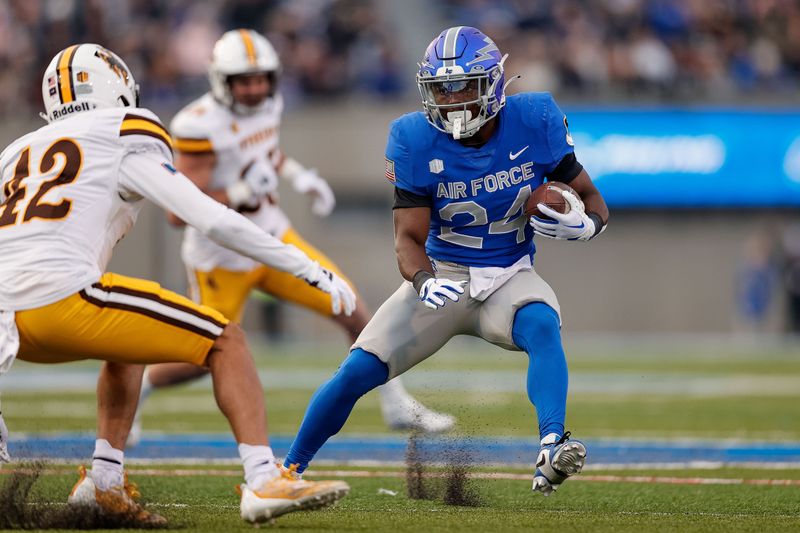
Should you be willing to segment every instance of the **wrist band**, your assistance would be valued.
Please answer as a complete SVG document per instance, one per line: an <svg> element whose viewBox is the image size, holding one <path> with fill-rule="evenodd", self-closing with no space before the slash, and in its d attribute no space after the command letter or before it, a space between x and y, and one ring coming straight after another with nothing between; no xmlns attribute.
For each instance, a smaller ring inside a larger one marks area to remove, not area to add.
<svg viewBox="0 0 800 533"><path fill-rule="evenodd" d="M605 225L603 222L602 218L599 214L592 212L587 213L588 218L594 222L595 226L595 230L591 238L592 238L599 234L603 229Z"/></svg>
<svg viewBox="0 0 800 533"><path fill-rule="evenodd" d="M419 270L413 277L412 284L417 292L418 293L420 292L422 287L426 281L435 277L432 273L424 270Z"/></svg>

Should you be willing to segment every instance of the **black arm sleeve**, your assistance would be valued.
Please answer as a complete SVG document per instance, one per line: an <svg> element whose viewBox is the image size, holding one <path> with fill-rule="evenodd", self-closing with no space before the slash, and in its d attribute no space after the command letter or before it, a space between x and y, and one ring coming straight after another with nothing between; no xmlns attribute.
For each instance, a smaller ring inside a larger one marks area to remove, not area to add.
<svg viewBox="0 0 800 533"><path fill-rule="evenodd" d="M574 153L574 152L565 156L559 163L547 176L548 180L553 181L557 181L568 184L569 183L578 176L583 169L583 166L578 162Z"/></svg>
<svg viewBox="0 0 800 533"><path fill-rule="evenodd" d="M432 207L432 202L430 196L420 195L416 194L397 187L394 188L394 202L393 209L417 207Z"/></svg>

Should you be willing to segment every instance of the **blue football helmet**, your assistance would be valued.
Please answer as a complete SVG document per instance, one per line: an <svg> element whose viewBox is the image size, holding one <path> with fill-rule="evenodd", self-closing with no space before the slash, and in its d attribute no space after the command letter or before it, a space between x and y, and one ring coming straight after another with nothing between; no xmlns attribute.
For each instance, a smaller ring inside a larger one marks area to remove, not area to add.
<svg viewBox="0 0 800 533"><path fill-rule="evenodd" d="M422 99L423 109L428 120L438 130L452 135L454 139L466 138L475 134L483 124L496 116L505 103L505 81L503 64L508 54L502 55L493 40L476 28L465 26L456 26L443 31L430 43L420 64L416 79ZM464 101L468 94L475 97ZM463 90L463 95L456 97Z"/></svg>

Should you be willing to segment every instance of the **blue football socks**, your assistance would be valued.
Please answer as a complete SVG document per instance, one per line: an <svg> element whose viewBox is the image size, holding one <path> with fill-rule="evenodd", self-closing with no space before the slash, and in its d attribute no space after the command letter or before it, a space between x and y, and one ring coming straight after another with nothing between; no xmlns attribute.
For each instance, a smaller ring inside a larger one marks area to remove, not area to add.
<svg viewBox="0 0 800 533"><path fill-rule="evenodd" d="M544 303L536 302L527 305L517 311L513 325L512 334L515 344L529 354L529 364L527 378L528 397L536 409L538 420L540 438L554 432L560 436L564 434L564 427L568 381L568 371L564 352L561 341L559 316L554 309Z"/></svg>

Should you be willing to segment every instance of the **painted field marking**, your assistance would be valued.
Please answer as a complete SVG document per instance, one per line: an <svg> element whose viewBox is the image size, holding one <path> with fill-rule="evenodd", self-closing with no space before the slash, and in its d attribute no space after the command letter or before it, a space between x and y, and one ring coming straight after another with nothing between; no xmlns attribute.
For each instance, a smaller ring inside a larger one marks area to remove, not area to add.
<svg viewBox="0 0 800 533"><path fill-rule="evenodd" d="M688 485L759 485L782 486L800 486L800 479L757 479L704 477L644 476L595 475L579 475L573 480L588 482L598 482ZM130 475L160 477L182 477L205 476L221 477L241 475L241 469L159 469L149 468L129 470ZM318 477L353 478L405 478L407 473L400 471L335 470L334 470L308 470L307 475L312 478ZM531 480L531 474L495 472L469 472L466 476L472 479L495 480ZM33 474L33 469L0 469L0 474L26 473ZM59 469L42 469L36 473L47 475L55 475L69 473ZM430 478L444 478L448 476L448 472L425 472L422 476Z"/></svg>
<svg viewBox="0 0 800 533"><path fill-rule="evenodd" d="M707 440L688 439L670 440L590 439L584 441L591 450L591 461L587 471L601 465L606 470L613 468L702 468L705 464L747 467L752 464L800 465L800 441L775 441ZM492 464L501 456L507 465L531 466L539 443L532 438L484 437L433 437L417 440L417 449L423 463L436 463L454 451L466 454L473 464ZM129 464L148 461L164 464L180 463L187 457L201 458L200 465L221 460L239 461L235 442L229 434L153 434L145 437L139 445L126 453ZM379 466L404 462L408 446L407 437L395 435L347 435L333 437L318 454L315 464L363 466L364 457L370 457ZM78 433L57 433L53 434L14 434L9 444L11 456L17 459L55 461L64 460L81 461L94 446L94 435ZM283 457L288 451L294 437L288 435L272 435L271 442L276 454Z"/></svg>

